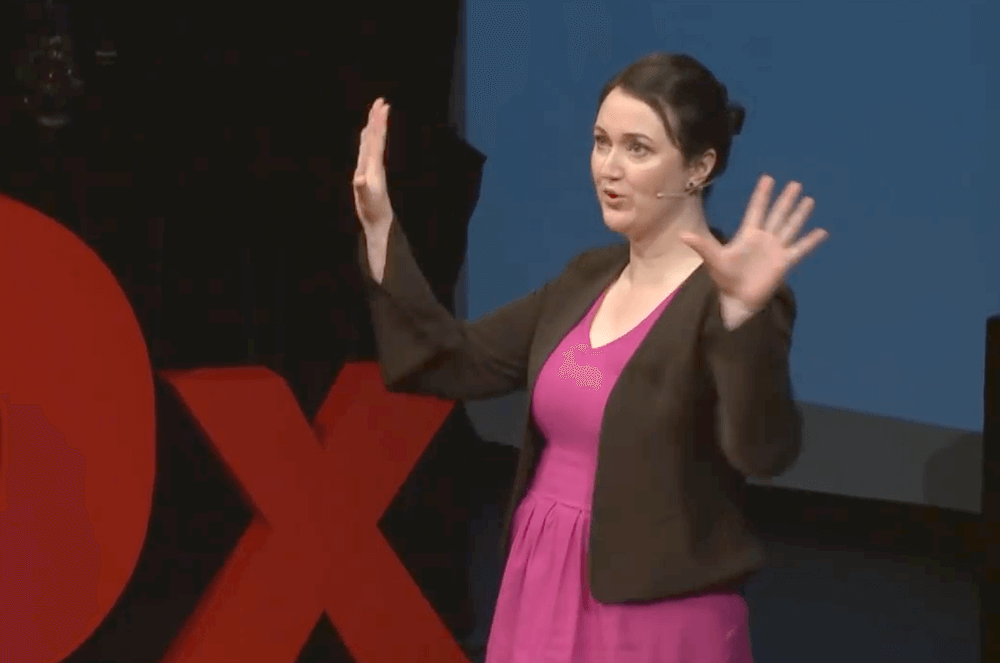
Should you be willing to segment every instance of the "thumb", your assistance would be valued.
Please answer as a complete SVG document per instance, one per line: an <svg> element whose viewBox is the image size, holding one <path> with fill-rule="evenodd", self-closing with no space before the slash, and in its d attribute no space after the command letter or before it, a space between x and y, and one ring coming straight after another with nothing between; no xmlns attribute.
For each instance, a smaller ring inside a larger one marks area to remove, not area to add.
<svg viewBox="0 0 1000 663"><path fill-rule="evenodd" d="M716 238L710 234L703 235L690 232L685 232L680 235L680 239L703 258L705 262L711 264L715 262L719 252L722 247Z"/></svg>

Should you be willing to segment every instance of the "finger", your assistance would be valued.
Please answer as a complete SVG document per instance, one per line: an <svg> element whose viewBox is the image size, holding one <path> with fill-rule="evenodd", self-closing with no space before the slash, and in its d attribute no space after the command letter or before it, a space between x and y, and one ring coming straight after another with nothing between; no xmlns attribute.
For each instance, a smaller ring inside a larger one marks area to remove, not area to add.
<svg viewBox="0 0 1000 663"><path fill-rule="evenodd" d="M793 181L787 184L778 198L774 206L769 213L765 222L764 230L771 233L777 233L786 223L794 205L802 190L802 184Z"/></svg>
<svg viewBox="0 0 1000 663"><path fill-rule="evenodd" d="M362 138L360 146L361 148L359 158L359 162L366 165L370 155L370 136L372 132L373 120L378 101L376 101L370 108L367 116L365 125L362 130L361 135Z"/></svg>
<svg viewBox="0 0 1000 663"><path fill-rule="evenodd" d="M387 139L387 126L389 107L386 105L380 112L375 121L372 134L370 138L371 146L371 151L367 165L367 172L370 177L377 177L384 171L385 151Z"/></svg>
<svg viewBox="0 0 1000 663"><path fill-rule="evenodd" d="M363 172L370 172L371 163L375 156L375 147L374 147L376 128L376 116L372 115L367 124L364 130L364 139Z"/></svg>
<svg viewBox="0 0 1000 663"><path fill-rule="evenodd" d="M809 197L805 197L800 201L783 226L779 227L776 234L785 246L792 244L798 235L806 221L811 215L815 207L815 202L813 198Z"/></svg>
<svg viewBox="0 0 1000 663"><path fill-rule="evenodd" d="M681 234L680 239L702 257L705 262L711 265L717 263L719 255L723 248L720 242L711 234L704 235L687 232Z"/></svg>
<svg viewBox="0 0 1000 663"><path fill-rule="evenodd" d="M796 264L815 249L824 241L828 238L829 233L823 229L817 229L811 231L804 237L797 242L789 249L791 266Z"/></svg>
<svg viewBox="0 0 1000 663"><path fill-rule="evenodd" d="M761 228L770 202L770 198L774 183L774 179L765 174L760 177L756 186L752 194L745 213L743 221L737 235L745 229L757 228Z"/></svg>
<svg viewBox="0 0 1000 663"><path fill-rule="evenodd" d="M364 150L360 160L364 162L364 168L367 169L367 164L371 157L371 137L373 133L373 129L378 110L382 102L381 97L374 101L369 110L365 126L362 131L363 138L362 143Z"/></svg>
<svg viewBox="0 0 1000 663"><path fill-rule="evenodd" d="M355 179L363 175L367 169L367 159L368 147L367 128L360 131L360 136L358 154L358 158L354 175Z"/></svg>
<svg viewBox="0 0 1000 663"><path fill-rule="evenodd" d="M368 129L366 125L359 133L358 156L358 165L360 171L360 166L364 163L367 151L367 137Z"/></svg>
<svg viewBox="0 0 1000 663"><path fill-rule="evenodd" d="M381 107L379 112L376 117L374 136L375 140L375 146L378 153L384 154L384 150L386 142L388 117L390 108L387 103Z"/></svg>

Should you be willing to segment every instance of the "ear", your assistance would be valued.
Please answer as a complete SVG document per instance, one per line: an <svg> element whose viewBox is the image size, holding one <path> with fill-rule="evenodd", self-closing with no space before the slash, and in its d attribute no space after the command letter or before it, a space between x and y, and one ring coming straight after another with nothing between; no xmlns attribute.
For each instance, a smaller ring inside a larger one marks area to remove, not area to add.
<svg viewBox="0 0 1000 663"><path fill-rule="evenodd" d="M715 166L717 159L717 153L714 148L710 148L700 157L693 163L691 171L691 178L696 184L699 187L707 182Z"/></svg>

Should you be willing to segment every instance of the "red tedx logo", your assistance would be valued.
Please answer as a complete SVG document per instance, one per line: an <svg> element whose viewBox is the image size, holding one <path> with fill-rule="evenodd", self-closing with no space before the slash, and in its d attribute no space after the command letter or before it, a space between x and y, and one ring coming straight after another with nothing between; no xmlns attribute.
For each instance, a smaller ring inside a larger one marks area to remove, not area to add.
<svg viewBox="0 0 1000 663"><path fill-rule="evenodd" d="M107 267L72 233L38 212L0 196L0 396L0 602L0 663L47 663L65 658L95 630L119 597L133 571L145 537L152 496L155 456L155 433L153 381L145 343L128 301Z"/></svg>
<svg viewBox="0 0 1000 663"><path fill-rule="evenodd" d="M54 663L66 657L98 627L127 585L143 543L150 512L156 446L152 376L143 339L128 302L109 271L83 243L52 220L16 202L0 197L0 304L4 311L0 340L0 476L0 663ZM306 421L285 381L263 368L209 369L164 374L254 509L255 517L163 660L170 663L212 662L293 663L320 615L325 612L358 663L464 663L468 661L378 530L377 522L452 407L452 402L387 393L374 364L346 365L312 425Z"/></svg>

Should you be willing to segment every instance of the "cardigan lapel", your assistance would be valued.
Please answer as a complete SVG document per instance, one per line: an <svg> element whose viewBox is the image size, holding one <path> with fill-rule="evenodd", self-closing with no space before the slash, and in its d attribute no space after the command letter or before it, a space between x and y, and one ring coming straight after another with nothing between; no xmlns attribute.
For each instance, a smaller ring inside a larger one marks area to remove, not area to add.
<svg viewBox="0 0 1000 663"><path fill-rule="evenodd" d="M598 297L621 273L627 265L629 257L628 244L619 244L597 250L580 263L569 268L551 292L552 299L540 319L529 363L527 389L529 408L529 422L534 389L543 364L574 325L578 324ZM606 411L619 408L616 397L619 384L629 379L632 372L659 360L664 360L676 354L676 344L691 343L691 338L676 334L687 318L700 316L698 304L704 301L704 290L713 286L703 263L679 286L672 301L661 313L624 367L618 381L613 386L606 405Z"/></svg>
<svg viewBox="0 0 1000 663"><path fill-rule="evenodd" d="M527 389L529 408L529 419L534 389L543 364L573 326L581 320L599 295L622 273L629 260L629 244L620 243L589 252L570 265L550 294L556 298L548 304L540 319L528 364ZM648 353L660 354L677 339L663 330L673 328L679 316L693 313L689 307L698 300L697 292L711 286L705 265L701 264L679 287L674 299L654 324L623 370L623 374L636 364L636 354L640 360ZM725 245L729 239L716 229L710 228L714 237ZM614 395L614 386L608 400Z"/></svg>
<svg viewBox="0 0 1000 663"><path fill-rule="evenodd" d="M598 252L590 259L566 273L552 293L556 297L547 307L539 323L531 356L529 360L527 389L529 413L535 386L543 364L574 325L578 324L598 297L621 273L627 265L629 256L627 245L614 245ZM704 289L712 286L703 263L679 286L672 301L660 314L623 368L621 375L609 395L606 409L617 409L616 394L618 384L629 379L629 374L646 366L657 358L665 359L676 354L675 345L692 342L685 334L677 335L686 318L699 316L698 304L704 300Z"/></svg>
<svg viewBox="0 0 1000 663"><path fill-rule="evenodd" d="M617 244L596 251L575 265L571 265L557 283L550 294L551 299L540 319L529 361L527 391L530 403L539 374L544 363L573 326L579 323L600 294L621 274L628 262L629 252L627 244Z"/></svg>
<svg viewBox="0 0 1000 663"><path fill-rule="evenodd" d="M651 366L662 367L697 342L697 335L700 328L706 289L714 287L703 263L677 288L670 302L655 320L622 369L618 379L612 387L605 405L605 415L602 419L602 436L607 412L620 412L626 406L619 402L620 385L628 383L638 375L635 371L643 371Z"/></svg>

